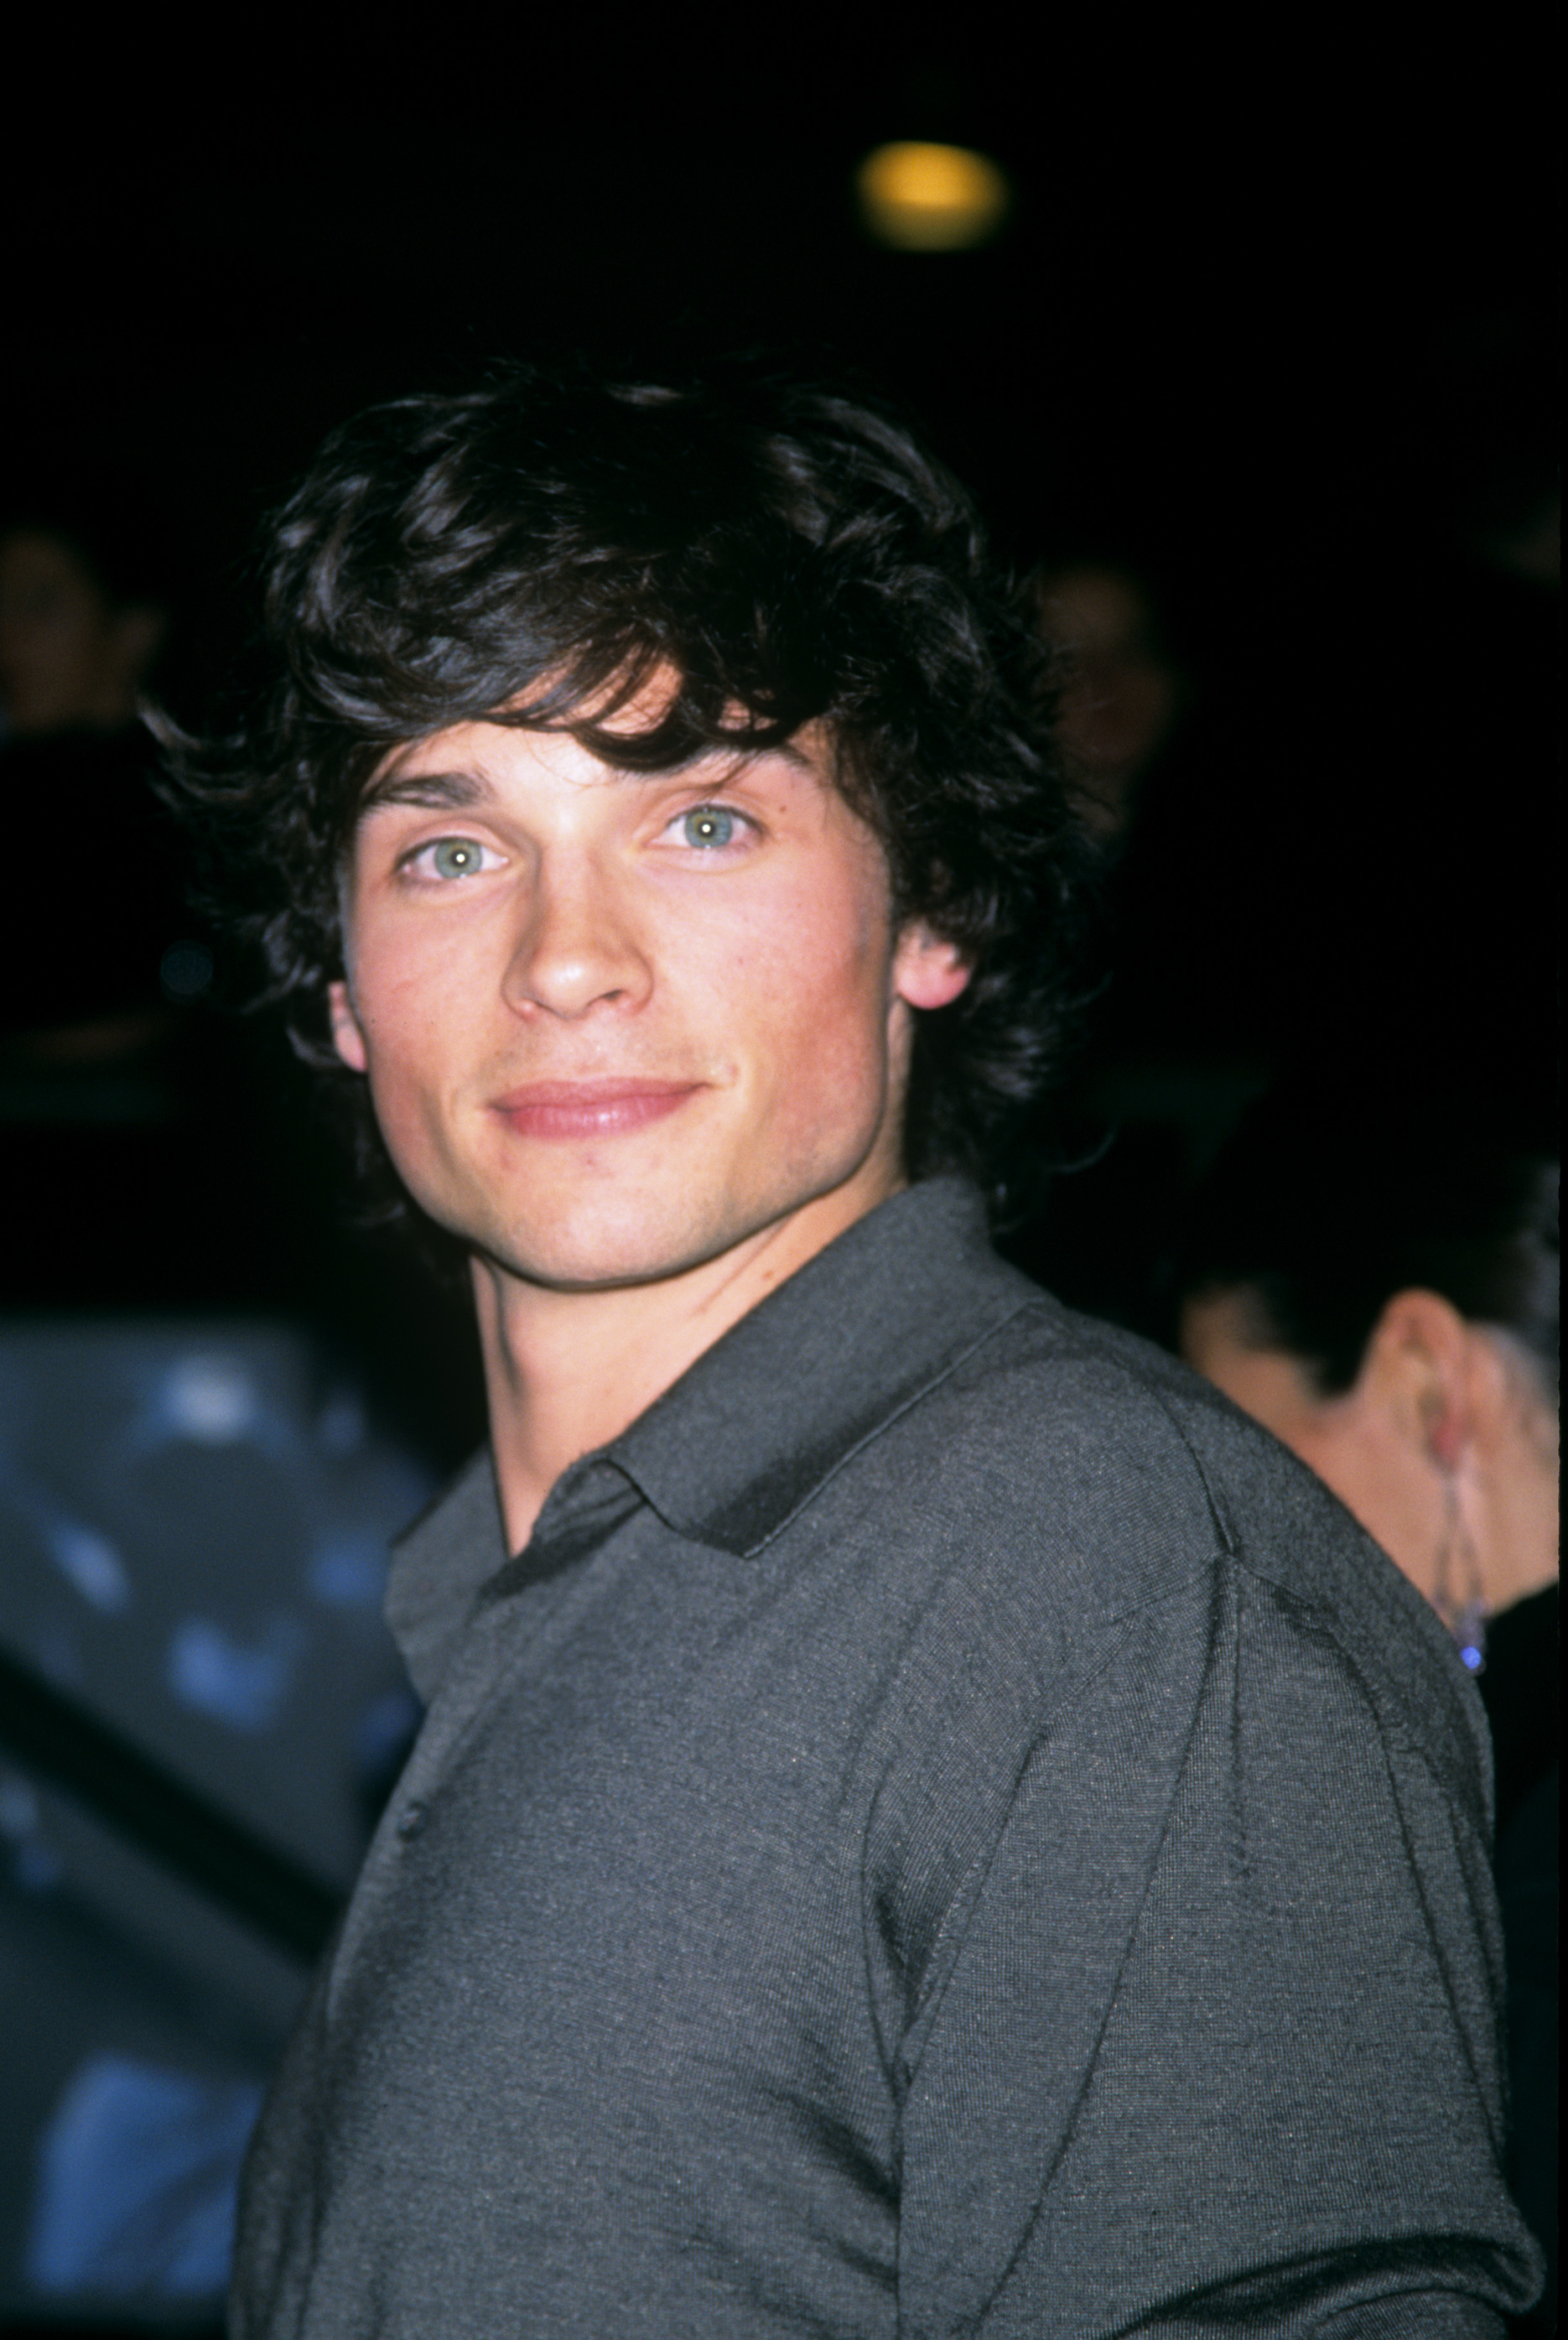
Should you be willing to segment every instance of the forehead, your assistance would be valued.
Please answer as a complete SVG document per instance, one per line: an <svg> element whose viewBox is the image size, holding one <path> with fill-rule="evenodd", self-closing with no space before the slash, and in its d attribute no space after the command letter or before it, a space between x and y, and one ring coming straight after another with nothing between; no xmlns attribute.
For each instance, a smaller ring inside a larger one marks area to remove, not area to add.
<svg viewBox="0 0 1568 2340"><path fill-rule="evenodd" d="M478 807L491 799L538 786L608 786L630 797L688 783L713 786L773 782L825 791L831 784L832 749L812 726L792 741L754 752L715 746L679 764L646 769L606 759L567 731L498 722L463 722L390 750L376 766L359 801L360 819L381 807L402 803Z"/></svg>
<svg viewBox="0 0 1568 2340"><path fill-rule="evenodd" d="M483 759L487 747L515 757L518 742L534 743L534 755L554 766L570 765L582 778L659 780L695 768L769 758L828 778L836 769L835 745L828 725L819 720L802 724L788 741L757 751L748 749L744 737L752 716L745 706L733 701L725 708L723 722L735 739L715 741L681 762L653 766L636 761L636 746L656 734L676 709L685 679L672 660L660 659L646 671L624 669L578 699L569 670L546 671L533 688L499 704L494 719L464 721L403 743L388 752L377 765L369 786L431 761ZM533 724L521 719L564 685L567 705L557 724ZM630 755L601 757L567 725L590 728L607 742L626 741Z"/></svg>

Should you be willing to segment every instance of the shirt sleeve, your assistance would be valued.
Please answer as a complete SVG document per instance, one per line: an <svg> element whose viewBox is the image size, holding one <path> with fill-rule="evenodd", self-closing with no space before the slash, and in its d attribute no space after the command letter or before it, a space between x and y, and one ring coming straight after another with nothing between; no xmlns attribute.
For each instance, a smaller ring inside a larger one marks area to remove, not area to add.
<svg viewBox="0 0 1568 2340"><path fill-rule="evenodd" d="M923 1972L907 1980L893 2081L902 2109L900 2334L909 2340L966 2333L993 2340L1141 2334L1492 2334L1535 2295L1539 2257L1505 2191L1498 2025L1500 1956L1486 1848L1392 1711L1300 1602L1235 1568L1125 1622L1019 1757L1001 1831L953 1894ZM954 1721L952 1796L958 1811L976 1745Z"/></svg>

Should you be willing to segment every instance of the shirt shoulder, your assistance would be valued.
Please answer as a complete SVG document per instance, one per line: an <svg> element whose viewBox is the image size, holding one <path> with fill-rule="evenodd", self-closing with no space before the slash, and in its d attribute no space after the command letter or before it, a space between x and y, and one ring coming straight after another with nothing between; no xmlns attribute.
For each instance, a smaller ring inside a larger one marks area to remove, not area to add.
<svg viewBox="0 0 1568 2340"><path fill-rule="evenodd" d="M482 1584L501 1567L507 1557L493 1461L488 1445L474 1454L451 1484L403 1532L395 1544L384 1605L384 1615L419 1697L428 1704L442 1681Z"/></svg>
<svg viewBox="0 0 1568 2340"><path fill-rule="evenodd" d="M1423 1599L1322 1482L1266 1431L1177 1360L1135 1335L1075 1314L1040 1293L977 1344L858 1461L916 1544L940 1536L960 1559L961 1574L983 1576L991 1599L1059 1644L1163 1603L1202 1604L1230 1577L1273 1619L1274 1638L1291 1661L1339 1677L1415 1741L1449 1781L1490 1778L1484 1714L1451 1641Z"/></svg>

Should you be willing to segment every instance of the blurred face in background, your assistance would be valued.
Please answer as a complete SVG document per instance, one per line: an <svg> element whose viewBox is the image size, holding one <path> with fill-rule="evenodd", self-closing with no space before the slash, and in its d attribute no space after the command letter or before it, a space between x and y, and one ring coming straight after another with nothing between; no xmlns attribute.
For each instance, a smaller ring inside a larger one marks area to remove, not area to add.
<svg viewBox="0 0 1568 2340"><path fill-rule="evenodd" d="M1049 574L1038 586L1041 634L1062 656L1065 672L1056 716L1056 731L1069 759L1084 816L1100 833L1112 837L1128 825L1144 771L1164 742L1178 709L1181 686L1176 669L1157 648L1155 614L1142 589L1124 572L1110 567L1081 566Z"/></svg>
<svg viewBox="0 0 1568 2340"><path fill-rule="evenodd" d="M0 538L0 712L10 733L25 739L80 729L115 730L134 719L137 689L158 646L163 630L162 614L147 605L114 606L70 545L43 530L19 530Z"/></svg>

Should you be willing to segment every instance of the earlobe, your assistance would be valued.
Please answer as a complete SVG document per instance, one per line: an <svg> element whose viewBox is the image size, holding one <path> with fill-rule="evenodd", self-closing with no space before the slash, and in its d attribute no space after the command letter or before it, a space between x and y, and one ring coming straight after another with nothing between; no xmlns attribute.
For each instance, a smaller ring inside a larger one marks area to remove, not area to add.
<svg viewBox="0 0 1568 2340"><path fill-rule="evenodd" d="M339 1056L349 1067L363 1075L368 1067L368 1056L363 1032L353 1009L347 984L338 980L330 985L328 994L331 1035Z"/></svg>
<svg viewBox="0 0 1568 2340"><path fill-rule="evenodd" d="M961 995L971 979L971 969L955 943L934 934L923 922L914 922L905 928L898 945L893 966L893 987L896 996L913 1007L929 1010L945 1006Z"/></svg>

